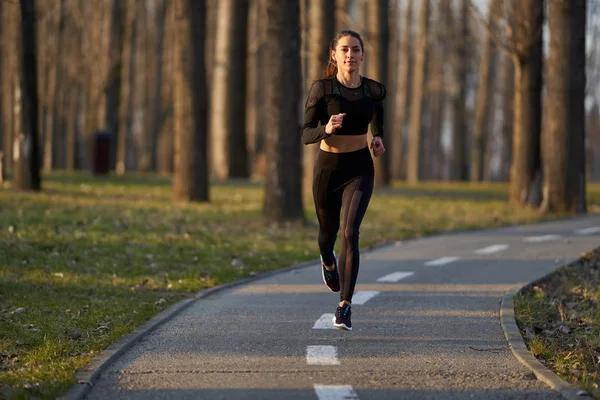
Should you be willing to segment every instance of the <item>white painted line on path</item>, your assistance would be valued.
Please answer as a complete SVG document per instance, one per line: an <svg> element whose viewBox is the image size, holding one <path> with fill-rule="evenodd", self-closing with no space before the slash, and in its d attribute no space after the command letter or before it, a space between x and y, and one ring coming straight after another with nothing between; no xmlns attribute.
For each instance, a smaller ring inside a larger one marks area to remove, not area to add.
<svg viewBox="0 0 600 400"><path fill-rule="evenodd" d="M483 255L491 254L497 252L505 250L510 246L506 244L495 244L497 245L493 245L482 248L475 251L476 254Z"/></svg>
<svg viewBox="0 0 600 400"><path fill-rule="evenodd" d="M358 396L351 386L348 385L344 386L324 385L316 384L315 383L314 388L317 396L319 400L359 400Z"/></svg>
<svg viewBox="0 0 600 400"><path fill-rule="evenodd" d="M456 261L460 259L460 257L442 257L437 259L429 261L424 264L426 266L439 266L448 264Z"/></svg>
<svg viewBox="0 0 600 400"><path fill-rule="evenodd" d="M536 243L548 241L556 240L561 238L561 235L551 234L546 234L548 235L533 236L527 237L523 239L523 241L531 243Z"/></svg>
<svg viewBox="0 0 600 400"><path fill-rule="evenodd" d="M340 361L337 357L337 349L335 346L323 345L312 345L307 347L307 353L306 357L308 365L340 365Z"/></svg>
<svg viewBox="0 0 600 400"><path fill-rule="evenodd" d="M381 292L377 291L358 291L353 295L352 300L352 305L362 305L364 304L369 300L376 296Z"/></svg>
<svg viewBox="0 0 600 400"><path fill-rule="evenodd" d="M390 274L377 279L377 282L396 282L400 280L408 277L414 275L414 273L412 272L397 272Z"/></svg>
<svg viewBox="0 0 600 400"><path fill-rule="evenodd" d="M576 234L581 235L587 235L591 234L598 233L600 232L600 227L589 227L587 228L579 229L575 231Z"/></svg>
<svg viewBox="0 0 600 400"><path fill-rule="evenodd" d="M326 313L321 316L315 323L313 327L313 329L338 329L336 328L335 328L332 322L332 318L334 317L334 313Z"/></svg>

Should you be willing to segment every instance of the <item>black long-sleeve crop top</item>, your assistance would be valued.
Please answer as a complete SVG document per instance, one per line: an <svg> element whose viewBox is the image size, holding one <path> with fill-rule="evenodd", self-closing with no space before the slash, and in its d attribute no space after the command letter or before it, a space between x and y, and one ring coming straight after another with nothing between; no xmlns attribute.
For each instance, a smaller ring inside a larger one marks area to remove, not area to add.
<svg viewBox="0 0 600 400"><path fill-rule="evenodd" d="M304 123L302 127L302 139L304 144L316 143L331 135L325 134L325 127L332 114L345 113L343 120L342 127L337 129L333 135L358 135L367 134L370 122L372 135L383 138L384 134L383 123L384 119L382 103L386 95L386 89L384 85L374 80L362 77L360 86L356 88L348 88L340 83L337 78L321 79L314 82L307 96L304 113Z"/></svg>

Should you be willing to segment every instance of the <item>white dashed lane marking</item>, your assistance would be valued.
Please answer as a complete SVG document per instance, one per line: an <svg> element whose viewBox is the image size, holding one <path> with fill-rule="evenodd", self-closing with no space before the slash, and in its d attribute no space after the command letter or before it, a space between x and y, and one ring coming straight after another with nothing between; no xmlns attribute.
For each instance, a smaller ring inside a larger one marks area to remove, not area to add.
<svg viewBox="0 0 600 400"><path fill-rule="evenodd" d="M576 234L581 235L587 235L596 233L600 233L600 227L589 227L587 228L579 229L575 231Z"/></svg>
<svg viewBox="0 0 600 400"><path fill-rule="evenodd" d="M482 248L475 251L476 254L483 255L491 254L497 252L502 251L510 247L506 244L495 244L497 245L493 245Z"/></svg>
<svg viewBox="0 0 600 400"><path fill-rule="evenodd" d="M561 238L561 235L552 234L549 234L545 235L536 236L524 237L523 241L531 243L536 243L548 241L557 240Z"/></svg>
<svg viewBox="0 0 600 400"><path fill-rule="evenodd" d="M352 305L362 305L366 303L366 302L376 296L381 292L377 291L359 291L354 294L352 298Z"/></svg>
<svg viewBox="0 0 600 400"><path fill-rule="evenodd" d="M396 282L400 280L408 277L414 275L414 273L412 272L395 272L377 279L377 282Z"/></svg>
<svg viewBox="0 0 600 400"><path fill-rule="evenodd" d="M359 398L355 391L353 390L352 386L347 385L345 386L341 386L325 385L315 384L314 387L318 400L358 400Z"/></svg>
<svg viewBox="0 0 600 400"><path fill-rule="evenodd" d="M313 329L338 329L333 326L332 319L334 316L334 314L333 314L328 313L324 314L317 320L313 326Z"/></svg>
<svg viewBox="0 0 600 400"><path fill-rule="evenodd" d="M340 362L337 356L337 349L335 346L323 345L311 345L307 347L306 357L308 365L340 365Z"/></svg>
<svg viewBox="0 0 600 400"><path fill-rule="evenodd" d="M424 266L439 266L448 264L456 261L460 259L460 257L442 257L437 259L425 262Z"/></svg>

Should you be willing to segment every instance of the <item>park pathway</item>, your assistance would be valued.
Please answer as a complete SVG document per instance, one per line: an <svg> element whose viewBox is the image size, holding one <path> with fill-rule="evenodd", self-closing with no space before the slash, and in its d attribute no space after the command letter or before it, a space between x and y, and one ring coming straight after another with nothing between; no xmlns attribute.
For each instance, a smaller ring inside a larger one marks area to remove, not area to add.
<svg viewBox="0 0 600 400"><path fill-rule="evenodd" d="M533 225L441 235L398 243L363 254L353 309L353 332L340 331L332 327L331 320L338 298L323 285L318 264L288 271L218 292L196 302L133 346L101 374L87 399L253 399L284 400L307 399L330 400L355 399L560 399L560 395L541 382L511 354L499 321L499 302L509 288L521 286L550 272L558 266L576 259L583 252L598 247L600 236L600 216L585 217Z"/></svg>

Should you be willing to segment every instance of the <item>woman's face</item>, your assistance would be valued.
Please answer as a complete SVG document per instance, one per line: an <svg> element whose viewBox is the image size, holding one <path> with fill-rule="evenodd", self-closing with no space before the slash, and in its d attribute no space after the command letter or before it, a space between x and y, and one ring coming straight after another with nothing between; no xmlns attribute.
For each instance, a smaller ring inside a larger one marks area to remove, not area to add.
<svg viewBox="0 0 600 400"><path fill-rule="evenodd" d="M353 36L347 35L339 39L334 52L333 50L331 56L335 61L339 71L350 72L359 71L360 65L364 59L364 55L359 40Z"/></svg>

